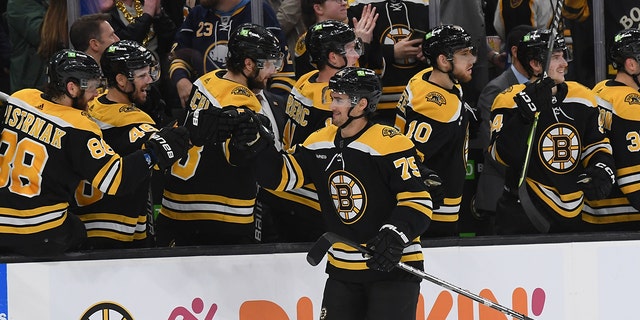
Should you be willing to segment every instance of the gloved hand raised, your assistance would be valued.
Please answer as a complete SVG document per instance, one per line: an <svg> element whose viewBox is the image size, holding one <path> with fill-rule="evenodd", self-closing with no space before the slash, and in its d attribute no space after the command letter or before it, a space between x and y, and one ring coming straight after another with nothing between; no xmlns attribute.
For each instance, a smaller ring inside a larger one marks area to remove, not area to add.
<svg viewBox="0 0 640 320"><path fill-rule="evenodd" d="M423 164L418 162L418 167L422 178L431 196L432 204L433 209L437 209L444 203L445 191L442 179L439 177L435 171L430 169Z"/></svg>
<svg viewBox="0 0 640 320"><path fill-rule="evenodd" d="M372 255L366 262L367 267L370 269L387 272L391 271L398 263L401 259L403 253L403 249L408 245L410 241L407 236L393 225L389 224L386 224L382 226L377 235L366 243L366 247L372 251Z"/></svg>
<svg viewBox="0 0 640 320"><path fill-rule="evenodd" d="M230 137L231 133L235 128L237 124L250 115L244 113L244 107L239 108L234 106L226 106L222 108L211 107L207 109L198 109L189 113L187 117L186 126L189 130L191 141L194 146L201 146L207 143L214 143L224 141Z"/></svg>
<svg viewBox="0 0 640 320"><path fill-rule="evenodd" d="M601 162L599 162L594 165L591 165L584 170L586 171L578 176L578 185L583 191L586 198L592 200L597 200L606 198L608 196L615 181L615 175L613 169Z"/></svg>
<svg viewBox="0 0 640 320"><path fill-rule="evenodd" d="M555 85L554 80L549 77L545 77L532 83L528 83L523 91L517 93L514 97L514 101L516 102L518 111L524 120L529 123L533 121L535 113L550 109L552 105L552 89Z"/></svg>
<svg viewBox="0 0 640 320"><path fill-rule="evenodd" d="M169 167L175 162L186 155L189 148L189 131L184 127L165 127L150 136L149 140L144 143L144 147L151 160L150 166L157 165L162 171Z"/></svg>

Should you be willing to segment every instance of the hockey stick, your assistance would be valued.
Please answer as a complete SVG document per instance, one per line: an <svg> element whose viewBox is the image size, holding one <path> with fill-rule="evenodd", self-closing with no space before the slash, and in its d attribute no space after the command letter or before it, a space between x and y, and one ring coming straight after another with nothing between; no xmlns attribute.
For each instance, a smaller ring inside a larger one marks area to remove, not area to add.
<svg viewBox="0 0 640 320"><path fill-rule="evenodd" d="M536 208L528 194L526 179L527 175L532 151L534 145L533 140L534 140L540 112L535 112L533 122L527 138L527 149L520 177L518 183L518 195L522 206L525 213L531 222L540 233L548 233L550 229L550 221L542 214ZM545 64L543 71L543 78L548 76L547 73L550 63L551 57L553 53L555 40L557 35L563 6L564 6L564 0L557 0L551 27L551 34L548 43L548 49Z"/></svg>
<svg viewBox="0 0 640 320"><path fill-rule="evenodd" d="M423 271L415 268L400 261L396 267L416 276L475 301L519 320L534 320L529 317L499 304L442 280ZM372 251L356 242L331 232L326 232L317 240L307 254L307 259L308 263L314 266L318 265L332 245L336 243L342 243L351 247L364 254L371 255Z"/></svg>

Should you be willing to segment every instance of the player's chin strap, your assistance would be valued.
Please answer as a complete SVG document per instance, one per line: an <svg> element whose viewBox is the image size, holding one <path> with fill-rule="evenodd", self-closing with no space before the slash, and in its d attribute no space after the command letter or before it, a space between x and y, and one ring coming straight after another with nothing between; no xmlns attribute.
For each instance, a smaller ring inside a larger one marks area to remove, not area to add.
<svg viewBox="0 0 640 320"><path fill-rule="evenodd" d="M348 61L345 54L344 56L344 54L340 56L342 57L344 61L344 65L341 67L334 66L334 65L327 61L327 64L328 66L337 70L340 70L348 66Z"/></svg>
<svg viewBox="0 0 640 320"><path fill-rule="evenodd" d="M620 71L630 76L639 88L640 86L640 80L639 82L638 78L640 75L640 73L635 74L635 75L628 72L623 66Z"/></svg>
<svg viewBox="0 0 640 320"><path fill-rule="evenodd" d="M352 122L353 120L361 118L365 116L366 116L367 113L365 112L358 116L352 116L351 113L354 108L356 104L353 104L352 102L352 107L350 108L347 117L348 115L348 118L343 125L339 126L339 130L343 129L344 128Z"/></svg>
<svg viewBox="0 0 640 320"><path fill-rule="evenodd" d="M454 65L453 61L453 57L447 57L447 61L449 62L451 66L451 70L449 71L445 71L440 68L437 63L433 66L433 68L443 73L446 73L454 85L459 84L459 82L453 75Z"/></svg>
<svg viewBox="0 0 640 320"><path fill-rule="evenodd" d="M130 81L133 86L133 90L129 92L127 92L123 90L116 84L115 89L116 87L116 90L127 96L130 102L135 102L134 99L134 94L136 91L136 86L134 82L130 79L126 79L129 83Z"/></svg>
<svg viewBox="0 0 640 320"><path fill-rule="evenodd" d="M72 97L68 91L69 90L65 90L65 95L69 97L72 101L72 106L74 109L83 110L86 108L84 106L80 106L79 101L80 101L80 97L83 97L85 93L85 89L80 89L79 93L76 97Z"/></svg>

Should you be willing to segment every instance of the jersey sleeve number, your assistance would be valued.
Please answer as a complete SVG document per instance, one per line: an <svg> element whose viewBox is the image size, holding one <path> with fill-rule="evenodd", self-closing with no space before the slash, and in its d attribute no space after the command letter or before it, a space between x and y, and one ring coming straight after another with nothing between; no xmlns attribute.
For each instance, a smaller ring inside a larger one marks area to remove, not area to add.
<svg viewBox="0 0 640 320"><path fill-rule="evenodd" d="M0 150L0 187L6 187L8 184L10 192L31 198L40 194L41 192L42 175L49 156L46 148L43 144L27 138L18 142L18 138L17 133L4 128L1 135Z"/></svg>
<svg viewBox="0 0 640 320"><path fill-rule="evenodd" d="M433 130L430 124L425 122L418 123L415 119L409 123L408 129L406 133L406 136L415 141L421 143L425 143L428 141Z"/></svg>
<svg viewBox="0 0 640 320"><path fill-rule="evenodd" d="M401 177L403 180L407 180L414 176L419 177L420 175L418 167L414 156L409 157L405 157L397 159L393 161L394 166L401 169Z"/></svg>

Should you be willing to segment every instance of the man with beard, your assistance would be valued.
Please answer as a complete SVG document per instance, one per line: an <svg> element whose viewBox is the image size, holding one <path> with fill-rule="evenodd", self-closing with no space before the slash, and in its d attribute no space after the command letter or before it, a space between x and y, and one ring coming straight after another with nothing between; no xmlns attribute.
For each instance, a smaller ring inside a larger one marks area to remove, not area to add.
<svg viewBox="0 0 640 320"><path fill-rule="evenodd" d="M147 99L147 91L152 82L157 80L159 72L157 63L153 54L135 41L121 40L107 47L101 58L102 69L108 82L108 91L96 98L87 110L90 116L94 118L102 130L105 141L119 154L126 155L140 149L144 141L157 130L150 116L139 108ZM145 181L128 187L133 190L130 194L116 196L104 194L94 187L86 180L81 183L76 191L75 198L77 207L72 210L85 224L88 238L86 244L87 248L96 249L138 247L149 246L152 242L153 231L151 227L153 220L153 211L150 190L150 176Z"/></svg>
<svg viewBox="0 0 640 320"><path fill-rule="evenodd" d="M468 140L468 125L470 117L474 117L470 108L464 100L462 91L459 84L470 81L473 66L477 59L470 35L458 25L442 25L434 28L427 33L422 44L423 55L429 60L433 68L427 68L410 79L398 104L395 126L412 140L420 152L424 154L424 165L438 173L444 184L444 203L433 211L432 223L425 236L457 236L459 215L466 171L466 160Z"/></svg>
<svg viewBox="0 0 640 320"><path fill-rule="evenodd" d="M162 205L157 222L157 244L161 246L172 246L250 243L254 241L254 207L258 190L254 171L229 157L228 151L235 146L221 137L207 139L192 135L193 146L189 151L188 156L173 166L166 177ZM228 113L230 108L238 114L244 113L248 115L261 112L261 105L253 90L263 89L267 79L280 70L283 64L283 56L278 38L265 27L253 24L242 24L231 33L228 44L227 69L217 70L208 73L196 80L187 107L188 114L186 122L187 127L202 127L207 110L221 110Z"/></svg>
<svg viewBox="0 0 640 320"><path fill-rule="evenodd" d="M102 82L102 74L96 61L86 54L76 50L61 50L54 55L48 66L49 81L44 92L34 89L20 90L7 99L6 114L0 135L0 211L3 215L0 231L0 249L7 249L12 252L32 256L50 256L74 249L81 245L86 235L85 227L77 217L67 211L73 191L82 179L86 179L96 188L105 194L118 195L130 192L130 186L138 185L148 179L150 168L156 165L165 169L187 152L188 132L184 127L164 129L141 139L140 148L122 157L112 149L103 138L101 130L85 111L88 102L96 97Z"/></svg>
<svg viewBox="0 0 640 320"><path fill-rule="evenodd" d="M176 87L183 107L189 108L185 105L193 87L192 82L205 73L218 69L226 69L226 58L229 50L228 43L231 33L241 24L253 22L251 0L202 0L199 5L195 6L190 12L176 34L172 60L169 72L172 81ZM286 63L280 73L271 80L269 90L275 93L286 96L290 91L294 83L293 65L286 58ZM283 53L287 53L285 37L281 30L274 11L266 1L261 1L263 14L262 18L264 26L278 38Z"/></svg>

